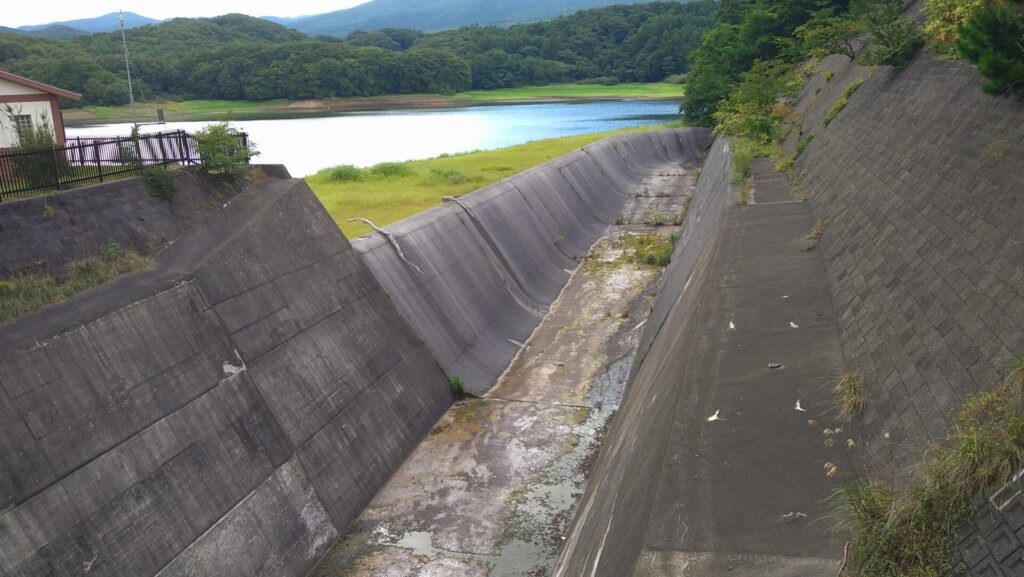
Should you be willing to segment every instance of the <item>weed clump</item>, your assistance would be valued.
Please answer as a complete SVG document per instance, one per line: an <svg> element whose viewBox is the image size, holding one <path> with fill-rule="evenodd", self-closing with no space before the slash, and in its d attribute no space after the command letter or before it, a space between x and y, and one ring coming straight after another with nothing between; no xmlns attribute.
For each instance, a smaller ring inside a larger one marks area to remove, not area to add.
<svg viewBox="0 0 1024 577"><path fill-rule="evenodd" d="M807 242L802 250L806 251L810 251L815 248L824 234L831 222L830 218L826 217L819 218L812 229L805 238Z"/></svg>
<svg viewBox="0 0 1024 577"><path fill-rule="evenodd" d="M651 266L666 267L670 263L675 244L678 238L675 234L667 238L656 234L641 234L639 235L630 235L626 242L628 247L632 249L634 262L641 264Z"/></svg>
<svg viewBox="0 0 1024 577"><path fill-rule="evenodd" d="M463 399L466 395L463 381L458 376L454 376L449 379L450 389L457 399Z"/></svg>
<svg viewBox="0 0 1024 577"><path fill-rule="evenodd" d="M878 480L858 480L843 487L833 496L840 529L849 529L852 533L848 567L856 574L883 577L940 577L949 574L960 530L970 519L977 501L1011 480L1024 463L1024 412L1021 400L1024 381L1024 356L1014 359L1006 379L995 390L972 397L964 403L949 432L944 446L934 448L909 486L902 491Z"/></svg>

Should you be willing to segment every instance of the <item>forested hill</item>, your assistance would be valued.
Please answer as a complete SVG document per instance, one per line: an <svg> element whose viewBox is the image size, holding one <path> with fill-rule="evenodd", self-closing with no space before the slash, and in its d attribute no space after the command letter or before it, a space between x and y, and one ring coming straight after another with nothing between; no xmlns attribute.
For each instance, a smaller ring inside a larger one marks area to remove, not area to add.
<svg viewBox="0 0 1024 577"><path fill-rule="evenodd" d="M291 19L287 21L287 25L310 35L332 35L342 37L357 30L372 31L384 28L405 28L423 31L434 31L452 29L469 25L503 25L546 20L583 10L604 7L616 4L637 4L650 0L518 0L513 2L488 0L373 0L355 7L334 12Z"/></svg>
<svg viewBox="0 0 1024 577"><path fill-rule="evenodd" d="M309 38L302 33L265 20L237 14L208 19L180 19L130 30L128 39L141 88L147 98L268 100L422 93L448 94L471 89L485 89L575 81L657 81L689 70L688 56L714 22L716 0L702 0L690 3L649 3L588 10L546 22L500 28L475 26L430 34L398 29L353 34L344 40L332 37ZM82 104L123 104L128 100L118 33L84 35L64 42L0 33L0 68L84 94Z"/></svg>

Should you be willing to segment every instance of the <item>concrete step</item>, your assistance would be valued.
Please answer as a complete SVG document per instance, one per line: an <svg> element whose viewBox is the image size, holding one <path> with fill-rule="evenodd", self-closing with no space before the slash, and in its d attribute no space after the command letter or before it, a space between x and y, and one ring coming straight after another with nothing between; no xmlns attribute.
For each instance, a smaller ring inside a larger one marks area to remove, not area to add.
<svg viewBox="0 0 1024 577"><path fill-rule="evenodd" d="M767 158L755 158L752 164L751 172L754 188L753 201L757 204L766 204L792 201L797 200L786 175L775 171L771 159Z"/></svg>

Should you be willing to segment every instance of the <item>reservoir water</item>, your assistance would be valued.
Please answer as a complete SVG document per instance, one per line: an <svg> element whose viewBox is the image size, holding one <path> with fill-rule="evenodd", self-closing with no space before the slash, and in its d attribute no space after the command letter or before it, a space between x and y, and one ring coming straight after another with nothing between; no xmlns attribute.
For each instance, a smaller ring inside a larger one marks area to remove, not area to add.
<svg viewBox="0 0 1024 577"><path fill-rule="evenodd" d="M666 123L677 118L678 101L602 101L597 102L504 105L443 109L412 109L344 114L320 117L236 121L233 125L247 132L261 154L256 160L261 163L286 165L293 176L305 176L327 167L342 164L369 166L382 162L412 160L470 151L500 148L540 139L612 130L641 125ZM123 136L130 133L130 123L67 128L67 136ZM144 133L183 129L192 133L210 122L172 122L164 125L148 125L141 128Z"/></svg>

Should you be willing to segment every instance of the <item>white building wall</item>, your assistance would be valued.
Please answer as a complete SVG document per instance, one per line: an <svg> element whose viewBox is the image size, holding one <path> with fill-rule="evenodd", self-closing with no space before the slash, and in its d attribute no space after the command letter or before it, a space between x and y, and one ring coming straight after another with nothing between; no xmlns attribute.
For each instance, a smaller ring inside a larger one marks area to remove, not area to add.
<svg viewBox="0 0 1024 577"><path fill-rule="evenodd" d="M38 95L45 94L44 92L19 84L4 79L0 79L0 95Z"/></svg>
<svg viewBox="0 0 1024 577"><path fill-rule="evenodd" d="M52 133L54 128L50 102L48 100L40 102L24 102L5 104L0 102L0 148L9 148L18 146L19 141L16 127L12 123L8 116L6 107L10 106L14 113L18 115L31 115L33 119L33 127L45 124Z"/></svg>

